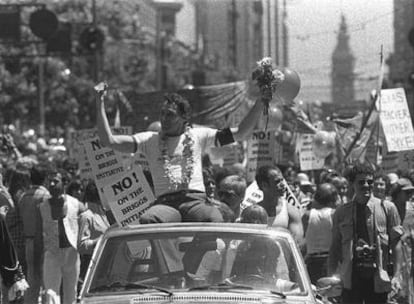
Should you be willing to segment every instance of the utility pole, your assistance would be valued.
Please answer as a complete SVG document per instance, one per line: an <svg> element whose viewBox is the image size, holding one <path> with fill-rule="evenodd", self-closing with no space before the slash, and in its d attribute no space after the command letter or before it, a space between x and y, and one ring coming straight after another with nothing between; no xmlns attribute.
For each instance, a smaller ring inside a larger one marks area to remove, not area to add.
<svg viewBox="0 0 414 304"><path fill-rule="evenodd" d="M162 68L163 64L162 59L162 55L161 28L161 12L159 7L157 5L156 14L156 39L155 37L156 43L156 78L157 90L161 90L163 89L162 78Z"/></svg>
<svg viewBox="0 0 414 304"><path fill-rule="evenodd" d="M93 70L93 78L95 83L99 81L99 51L96 49L94 49L93 54L93 63L94 61ZM96 29L96 0L92 0L92 24L94 29Z"/></svg>
<svg viewBox="0 0 414 304"><path fill-rule="evenodd" d="M43 136L45 135L45 102L44 98L45 93L44 86L44 78L45 60L47 60L43 58L39 58L38 67L38 89L39 121L39 130L38 130L40 135Z"/></svg>
<svg viewBox="0 0 414 304"><path fill-rule="evenodd" d="M287 18L287 13L286 0L283 0L283 12L282 19L283 25L282 23L282 28L283 34L282 32L283 50L283 66L287 67L288 65L289 67L288 57L289 59L288 52L288 37Z"/></svg>

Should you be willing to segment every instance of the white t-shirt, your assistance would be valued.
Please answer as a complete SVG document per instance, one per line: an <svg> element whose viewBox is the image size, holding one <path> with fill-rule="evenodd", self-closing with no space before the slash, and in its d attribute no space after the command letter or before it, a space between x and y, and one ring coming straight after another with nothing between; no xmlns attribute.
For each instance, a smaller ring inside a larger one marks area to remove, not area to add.
<svg viewBox="0 0 414 304"><path fill-rule="evenodd" d="M161 156L160 140L158 132L143 132L133 135L138 145L138 151L142 153L146 156L152 176L155 190L155 195L157 196L176 190L167 177L164 168L164 163ZM215 145L216 129L202 127L190 128L190 134L194 142L193 151L194 164L193 171L188 187L189 189L198 190L205 192L202 173L202 161L201 163L202 154L210 147ZM180 179L185 163L182 155L184 147L182 143L185 138L185 133L179 136L171 137L167 137L166 141L170 158L171 168L172 174Z"/></svg>

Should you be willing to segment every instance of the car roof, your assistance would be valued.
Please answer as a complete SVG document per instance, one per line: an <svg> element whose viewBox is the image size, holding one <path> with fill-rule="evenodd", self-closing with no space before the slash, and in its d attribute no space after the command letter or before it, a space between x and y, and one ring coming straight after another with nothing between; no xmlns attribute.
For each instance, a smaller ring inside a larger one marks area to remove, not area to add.
<svg viewBox="0 0 414 304"><path fill-rule="evenodd" d="M263 224L229 223L196 222L188 222L182 223L163 223L130 225L123 227L117 225L113 225L105 232L105 238L109 238L124 235L131 235L139 233L161 233L174 231L179 232L189 232L189 228L192 231L207 232L209 231L214 232L230 232L251 234L253 233L275 235L290 239L292 237L288 229L277 227L273 227Z"/></svg>

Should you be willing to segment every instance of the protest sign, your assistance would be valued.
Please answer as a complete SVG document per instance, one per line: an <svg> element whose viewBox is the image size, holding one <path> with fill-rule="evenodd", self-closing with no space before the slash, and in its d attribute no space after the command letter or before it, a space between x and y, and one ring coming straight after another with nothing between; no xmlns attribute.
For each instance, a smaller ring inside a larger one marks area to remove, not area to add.
<svg viewBox="0 0 414 304"><path fill-rule="evenodd" d="M256 182L257 181L253 181L246 189L244 198L240 206L241 211L250 206L259 203L263 198L263 193L259 188Z"/></svg>
<svg viewBox="0 0 414 304"><path fill-rule="evenodd" d="M70 140L70 145L68 149L73 158L75 158L78 163L81 178L84 179L92 178L92 168L89 160L84 146L84 142L92 140L97 138L98 136L96 128L86 129L74 131L69 134ZM132 133L132 127L128 126L124 126L126 127L111 128L113 134L118 135L126 135ZM130 158L129 154L122 154L122 158Z"/></svg>
<svg viewBox="0 0 414 304"><path fill-rule="evenodd" d="M103 192L109 203L112 212L118 224L122 227L132 224L138 224L140 216L151 206L155 199L151 189L142 171L141 167L134 166L132 170L125 173L112 180L113 182L103 187Z"/></svg>
<svg viewBox="0 0 414 304"><path fill-rule="evenodd" d="M263 193L259 188L256 182L257 181L253 181L246 189L245 196L242 202L240 207L241 211L250 206L258 203L262 201L263 199ZM299 209L301 208L301 205L287 183L286 180L282 180L285 185L285 189L286 189L284 197L290 205L291 205Z"/></svg>
<svg viewBox="0 0 414 304"><path fill-rule="evenodd" d="M257 168L261 166L268 165L275 165L275 130L260 131L262 130L256 130L248 141L247 148L247 179L249 182L254 180Z"/></svg>
<svg viewBox="0 0 414 304"><path fill-rule="evenodd" d="M123 165L121 156L111 148L103 147L100 142L96 137L92 139L84 142L84 145L88 159L92 168L92 175L95 180L97 185L104 186L108 184L112 184L116 179L124 173L125 169Z"/></svg>
<svg viewBox="0 0 414 304"><path fill-rule="evenodd" d="M307 134L299 133L297 139L296 147L298 155L300 167L301 171L306 171L322 169L324 165L324 158L318 158L313 151L313 144L314 134Z"/></svg>
<svg viewBox="0 0 414 304"><path fill-rule="evenodd" d="M396 151L414 150L414 132L408 107L405 92L403 88L397 88L395 89L391 89L381 90L381 98L377 100L376 106L380 114L381 124L385 135L387 146L387 150L391 152Z"/></svg>

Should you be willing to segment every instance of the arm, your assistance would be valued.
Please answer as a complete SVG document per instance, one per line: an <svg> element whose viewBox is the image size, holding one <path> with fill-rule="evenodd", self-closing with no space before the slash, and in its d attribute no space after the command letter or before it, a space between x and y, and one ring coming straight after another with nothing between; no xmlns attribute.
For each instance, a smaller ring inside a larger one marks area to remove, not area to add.
<svg viewBox="0 0 414 304"><path fill-rule="evenodd" d="M136 153L136 144L132 136L122 135L113 135L108 121L105 109L104 100L106 93L105 91L101 91L97 94L96 101L96 106L97 126L98 134L100 141L102 145L124 153Z"/></svg>
<svg viewBox="0 0 414 304"><path fill-rule="evenodd" d="M79 225L80 226L79 231L78 250L80 254L91 254L95 245L96 245L97 241L100 238L95 239L91 239L91 234L89 218L86 214L84 214L80 216Z"/></svg>
<svg viewBox="0 0 414 304"><path fill-rule="evenodd" d="M12 136L13 135L7 134L4 135L6 142L6 144L10 152L14 155L16 159L20 159L22 156L21 152L18 149L15 143L14 144L14 140Z"/></svg>
<svg viewBox="0 0 414 304"><path fill-rule="evenodd" d="M305 243L304 238L304 232L301 218L301 214L299 210L295 207L288 204L289 222L288 228L297 242L302 251L303 251Z"/></svg>
<svg viewBox="0 0 414 304"><path fill-rule="evenodd" d="M242 141L247 139L251 134L255 126L257 121L261 118L263 111L264 108L262 100L259 97L253 107L249 112L244 118L239 125L238 128L232 128L231 130L233 134L233 137L235 141Z"/></svg>
<svg viewBox="0 0 414 304"><path fill-rule="evenodd" d="M15 249L11 239L4 219L0 217L0 253L1 251L0 260L0 272L3 282L6 287L12 286L15 282L24 278L23 272L19 263Z"/></svg>

